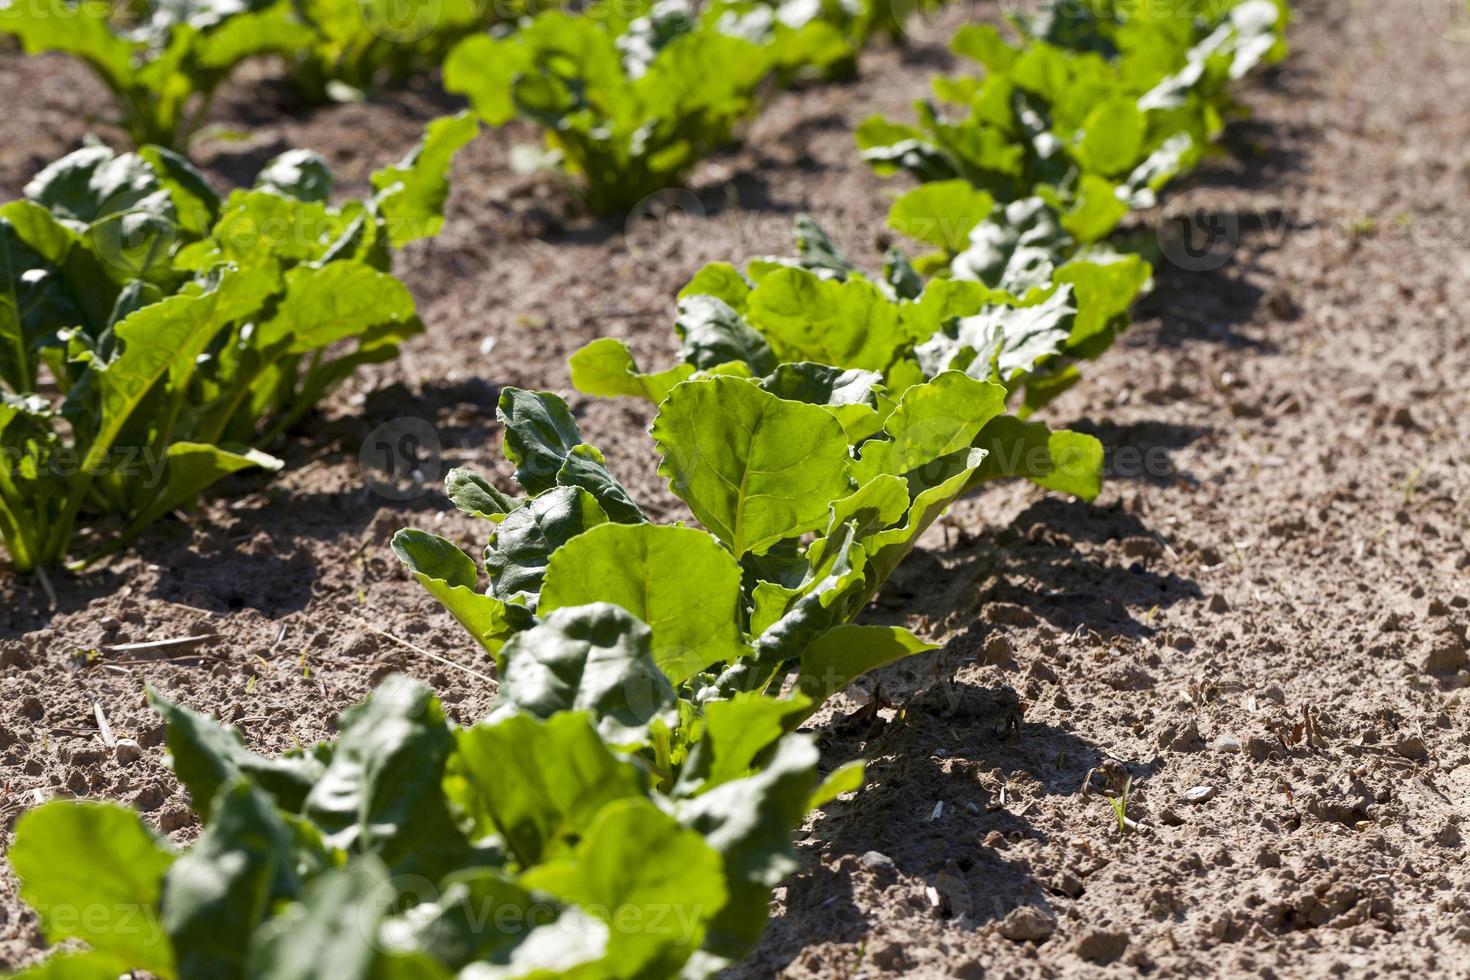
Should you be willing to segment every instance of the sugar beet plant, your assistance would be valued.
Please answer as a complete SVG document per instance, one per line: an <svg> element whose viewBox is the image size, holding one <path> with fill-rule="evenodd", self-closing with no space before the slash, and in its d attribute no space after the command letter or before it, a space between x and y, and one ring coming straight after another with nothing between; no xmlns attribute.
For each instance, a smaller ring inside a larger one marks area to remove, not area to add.
<svg viewBox="0 0 1470 980"><path fill-rule="evenodd" d="M250 0L244 3L140 4L123 7L100 0L8 0L0 9L0 33L16 37L28 53L60 52L84 61L111 91L117 103L121 124L139 147L150 143L179 150L198 128L218 87L240 63L255 56L292 54L310 42L311 32L294 14L287 0ZM130 13L117 17L120 8Z"/></svg>
<svg viewBox="0 0 1470 980"><path fill-rule="evenodd" d="M489 124L498 126L518 117L536 123L591 209L602 214L624 213L653 192L676 185L693 165L731 138L735 127L755 112L760 89L774 68L773 48L725 33L705 21L666 29L646 18L573 15L550 11L507 37L475 36L452 51L444 67L447 90L466 95L475 111Z"/></svg>
<svg viewBox="0 0 1470 980"><path fill-rule="evenodd" d="M433 122L422 147L402 165L379 172L375 197L338 206L327 202L332 180L320 158L293 150L264 168L255 187L220 199L186 160L156 146L120 156L102 145L90 145L48 166L27 186L25 199L0 206L0 538L18 570L56 564L67 555L78 522L104 524L120 543L232 472L282 465L261 450L362 364L392 359L401 340L421 330L408 289L388 272L389 248L437 231L449 155L478 128L467 116Z"/></svg>
<svg viewBox="0 0 1470 980"><path fill-rule="evenodd" d="M1004 389L952 371L888 399L876 383L868 400L833 396L832 371L807 365L808 385L721 375L677 384L663 401L651 431L670 485L707 529L651 523L555 395L507 389L498 407L522 495L510 495L465 470L451 474L447 491L457 507L488 522L484 569L450 541L419 531L401 531L393 546L410 570L495 660L501 685L488 717L469 728L452 727L427 689L397 678L343 717L339 741L269 761L247 751L234 734L159 697L173 765L206 828L196 843L180 854L121 806L53 801L20 820L10 858L49 938L87 943L36 968L37 976L111 977L133 968L170 977L694 977L711 975L749 951L763 930L771 888L795 867L790 835L810 810L860 782L858 764L819 779L816 747L795 730L828 696L862 673L931 647L904 629L851 622L924 531L965 487L989 471L977 438L1004 420ZM82 877L54 873L79 859L90 871ZM116 915L74 916L101 903Z"/></svg>
<svg viewBox="0 0 1470 980"><path fill-rule="evenodd" d="M951 47L984 68L982 76L937 77L933 88L940 102L962 108L964 115L949 116L931 101L917 103L918 125L900 124L875 116L860 126L856 137L865 157L881 173L906 172L922 181L963 180L990 195L998 208L1034 198L1020 213L1028 217L1044 204L1064 232L1083 245L1107 237L1130 209L1151 207L1164 184L1193 167L1222 128L1224 115L1233 105L1227 86L1261 62L1278 59L1284 52L1285 5L1271 0L1249 0L1229 5L1214 20L1206 14L1220 5L1180 3L1116 5L1103 0L1050 4L1037 19L1018 21L1019 41L1008 41L994 26L970 26L958 32Z"/></svg>
<svg viewBox="0 0 1470 980"><path fill-rule="evenodd" d="M1027 280L1002 279L998 285L947 275L925 281L901 251L891 249L881 274L869 275L840 252L810 217L797 218L797 257L752 259L742 271L724 262L704 267L679 294L676 324L680 364L662 371L644 372L621 341L603 337L571 357L572 383L586 394L660 399L671 384L712 371L772 375L794 384L803 363L819 361L847 372L845 383L885 384L892 392L951 370L1000 385L1019 402L1018 415L1025 418L1079 379L1078 362L1103 352L1129 321L1128 310L1151 277L1150 266L1137 256L1101 252L1064 261L1053 250L1028 258L1021 248L997 249L1027 266ZM1028 440L1005 448L1009 468L1046 486L1089 497L1096 492L1074 483L1074 467L1061 483L1046 465L1025 465L1031 449L1049 440L1060 457L1092 452L1092 445L1035 425ZM966 224L960 208L976 191L959 182L928 185L898 203L906 208L897 224L910 230L921 227L915 213L921 201L935 208L923 228ZM976 214L987 214L987 198ZM928 191L945 190L943 200Z"/></svg>

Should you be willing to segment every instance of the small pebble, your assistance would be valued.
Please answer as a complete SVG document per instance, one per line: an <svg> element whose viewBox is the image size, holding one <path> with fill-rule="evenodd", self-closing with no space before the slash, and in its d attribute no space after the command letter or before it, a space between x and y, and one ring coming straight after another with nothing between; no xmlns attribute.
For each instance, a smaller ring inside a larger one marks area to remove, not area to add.
<svg viewBox="0 0 1470 980"><path fill-rule="evenodd" d="M859 860L868 870L881 873L893 873L898 869L890 857L878 851L868 851Z"/></svg>
<svg viewBox="0 0 1470 980"><path fill-rule="evenodd" d="M1191 788L1185 792L1184 798L1187 802L1194 803L1202 803L1211 799L1216 795L1216 791L1215 787L1208 785L1199 785Z"/></svg>
<svg viewBox="0 0 1470 980"><path fill-rule="evenodd" d="M1222 735L1217 738L1214 744L1215 751L1226 753L1240 753L1242 750L1242 743L1237 737L1229 735Z"/></svg>
<svg viewBox="0 0 1470 980"><path fill-rule="evenodd" d="M1041 909L1032 905L1023 905L1012 910L1000 923L1000 932L1005 938L1017 942L1039 942L1051 936L1056 928L1056 920Z"/></svg>
<svg viewBox="0 0 1470 980"><path fill-rule="evenodd" d="M141 759L143 752L141 745L133 739L125 738L117 741L114 750L116 760L123 765L129 765Z"/></svg>

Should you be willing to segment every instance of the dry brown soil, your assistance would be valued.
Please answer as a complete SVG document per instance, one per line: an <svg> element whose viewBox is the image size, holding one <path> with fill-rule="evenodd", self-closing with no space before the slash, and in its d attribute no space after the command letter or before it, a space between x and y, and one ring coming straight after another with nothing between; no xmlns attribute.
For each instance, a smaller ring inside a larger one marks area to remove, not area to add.
<svg viewBox="0 0 1470 980"><path fill-rule="evenodd" d="M1465 633L1470 613L1470 46L1437 34L1418 2L1302 2L1289 63L1242 89L1254 118L1231 127L1223 154L1138 230L1206 223L1239 243L1196 272L1166 261L1134 327L1051 412L1051 421L1095 432L1109 448L1113 479L1093 507L1014 485L962 502L885 592L872 617L906 622L947 645L840 699L816 728L832 765L861 753L871 760L867 787L828 806L801 835L802 869L778 892L768 936L738 977L1162 975L1469 975L1470 708ZM627 240L621 227L581 218L552 179L510 172L510 147L535 137L517 126L484 136L460 157L445 233L399 259L429 327L398 363L359 378L282 447L289 471L271 484L241 479L189 518L162 523L125 555L83 576L56 578L54 608L36 582L0 572L0 798L7 824L35 799L61 795L124 799L181 841L195 832L185 798L162 764L161 729L142 703L145 683L239 726L253 747L274 751L331 735L334 716L394 670L425 678L463 723L479 717L494 690L452 621L401 572L386 543L399 526L418 525L475 544L481 533L431 488L403 501L368 490L358 452L375 428L406 417L428 420L442 439L442 464L471 463L501 474L493 402L504 384L566 389L565 356L597 335L625 337L650 365L671 357L671 297L704 261L787 251L790 217L811 210L856 258L876 262L890 184L870 176L851 147L851 128L871 112L899 114L950 61L934 44L867 54L859 83L781 94L751 129L746 147L703 165L694 182L702 213ZM199 153L221 188L248 178L269 155L296 144L323 152L351 192L415 141L424 120L455 106L428 83L362 104L311 110L294 104L270 67L237 80L214 117L248 138L212 140ZM0 90L11 93L0 156L0 193L13 197L41 164L105 125L107 100L85 72L64 61L0 56ZM678 514L653 476L641 405L575 400L584 428L637 493ZM34 920L0 876L0 967L27 964L43 954ZM1143 829L1120 836L1107 800L1080 792L1087 772L1110 758L1133 777L1128 813ZM146 752L124 767L102 749L93 705ZM208 635L193 652L85 655L112 644Z"/></svg>

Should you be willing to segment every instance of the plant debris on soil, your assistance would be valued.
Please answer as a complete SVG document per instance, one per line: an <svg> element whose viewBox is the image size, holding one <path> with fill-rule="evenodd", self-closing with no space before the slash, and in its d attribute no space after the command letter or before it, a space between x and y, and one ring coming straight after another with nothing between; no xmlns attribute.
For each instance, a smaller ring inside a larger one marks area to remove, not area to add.
<svg viewBox="0 0 1470 980"><path fill-rule="evenodd" d="M1222 223L1227 247L1193 272L1162 259L1135 326L1047 413L1051 423L1097 434L1109 451L1109 483L1091 507L1015 483L962 501L889 585L869 619L901 621L946 646L868 679L813 721L833 763L866 755L867 785L819 811L801 839L802 867L780 890L764 943L734 977L957 977L1092 974L1319 976L1463 971L1470 954L1470 692L1470 164L1470 47L1435 32L1416 6L1308 1L1299 5L1289 61L1241 90L1251 117L1228 130L1224 153L1138 226L1148 237L1186 222ZM401 362L365 371L291 437L280 479L235 479L196 512L159 525L126 554L85 573L41 582L0 573L0 801L6 819L52 795L123 800L180 842L197 830L183 793L163 764L162 724L144 705L144 685L240 728L252 748L275 752L332 735L336 716L393 671L425 679L460 723L480 718L495 691L485 659L388 551L391 534L413 524L476 547L474 522L448 509L437 480L451 464L499 472L495 397L506 384L567 391L566 356L598 335L624 338L644 364L670 360L673 295L704 262L789 252L792 217L808 210L850 255L876 266L893 182L874 178L853 148L851 130L870 113L901 116L949 61L940 41L865 53L860 81L779 94L740 149L706 163L670 218L622 227L582 217L550 175L513 173L511 149L536 135L515 125L485 134L457 159L445 232L401 256L396 271L415 291L428 331L408 344ZM251 134L201 145L202 164L221 188L249 179L264 160L293 145L321 152L348 193L415 143L426 120L454 106L432 79L361 103L303 112L266 65L240 74L213 112L220 129ZM85 70L70 61L5 54L0 78L17 99L0 152L0 192L12 199L41 165L107 126L84 107L109 105ZM573 398L582 428L639 497L681 513L653 472L644 404ZM43 942L7 871L0 879L0 968L41 959ZM435 429L410 481L388 482L370 448L416 418ZM1126 793L1126 834L1113 809Z"/></svg>

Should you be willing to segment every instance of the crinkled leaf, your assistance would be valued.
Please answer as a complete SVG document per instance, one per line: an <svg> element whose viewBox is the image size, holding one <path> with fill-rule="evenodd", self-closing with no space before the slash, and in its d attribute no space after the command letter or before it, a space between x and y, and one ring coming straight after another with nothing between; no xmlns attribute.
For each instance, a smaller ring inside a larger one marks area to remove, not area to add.
<svg viewBox="0 0 1470 980"><path fill-rule="evenodd" d="M681 340L680 359L700 370L709 370L731 362L746 362L754 374L765 375L776 368L777 360L765 338L748 324L741 313L720 298L699 294L683 294L679 301L679 314L674 327Z"/></svg>
<svg viewBox="0 0 1470 980"><path fill-rule="evenodd" d="M341 733L329 765L306 799L304 814L321 829L329 845L356 855L373 854L399 874L418 874L433 878L450 869L474 862L472 852L448 812L440 783L446 759L454 743L438 699L421 683L396 675L384 682L368 700L342 714Z"/></svg>
<svg viewBox="0 0 1470 980"><path fill-rule="evenodd" d="M485 554L485 566L491 580L490 594L506 602L521 593L535 594L541 591L542 579L552 555L589 529L606 523L608 518L591 494L578 487L557 487L531 500L505 517L492 533Z"/></svg>
<svg viewBox="0 0 1470 980"><path fill-rule="evenodd" d="M517 634L502 649L503 666L498 704L545 718L562 711L590 711L596 719L599 733L615 745L642 743L650 722L666 714L675 702L673 689L652 658L652 630L626 610L605 602L557 609L532 628Z"/></svg>

